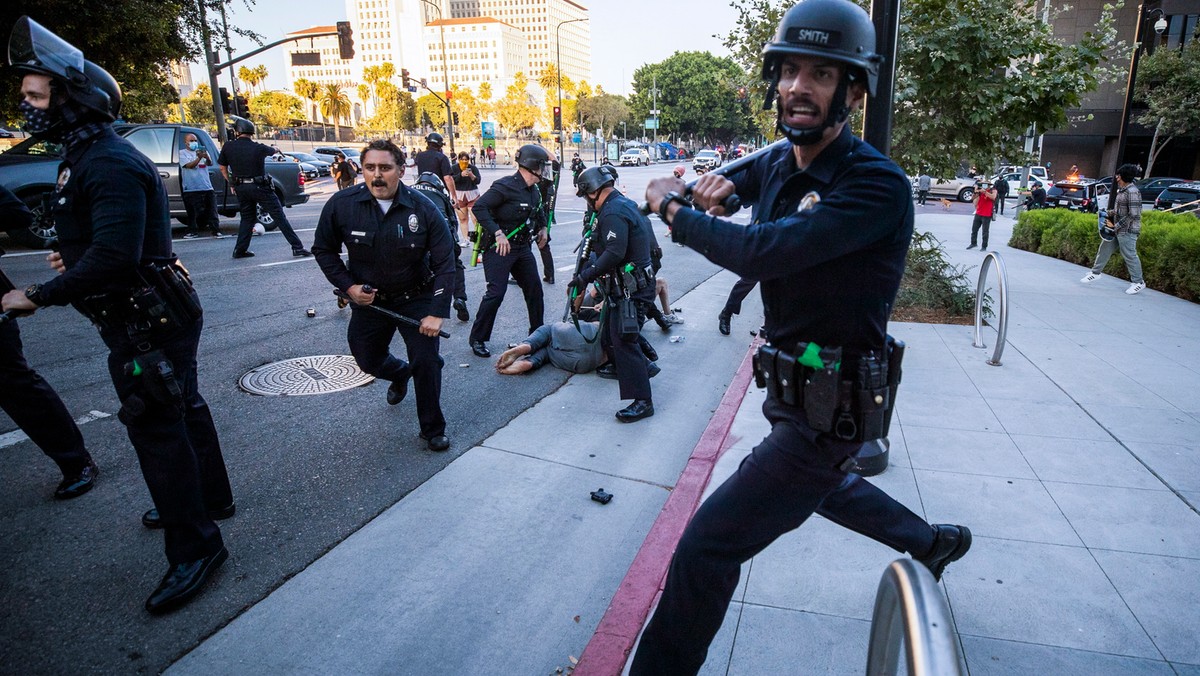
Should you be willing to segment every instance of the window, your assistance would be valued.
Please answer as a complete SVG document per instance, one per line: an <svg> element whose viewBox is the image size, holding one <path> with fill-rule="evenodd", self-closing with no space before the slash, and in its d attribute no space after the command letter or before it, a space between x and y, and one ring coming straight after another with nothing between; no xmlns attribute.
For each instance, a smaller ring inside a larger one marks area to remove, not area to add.
<svg viewBox="0 0 1200 676"><path fill-rule="evenodd" d="M174 128L146 128L131 132L126 138L141 152L156 164L169 164L173 162L175 144L174 140L175 132Z"/></svg>

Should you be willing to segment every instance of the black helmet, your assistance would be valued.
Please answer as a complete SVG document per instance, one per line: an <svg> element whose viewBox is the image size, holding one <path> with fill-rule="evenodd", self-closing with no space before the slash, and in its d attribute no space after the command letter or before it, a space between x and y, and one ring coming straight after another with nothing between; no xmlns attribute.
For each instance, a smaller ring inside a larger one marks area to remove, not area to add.
<svg viewBox="0 0 1200 676"><path fill-rule="evenodd" d="M548 178L546 175L549 168L550 158L549 152L542 146L535 144L528 144L520 147L517 151L515 159L517 165L526 169L535 174Z"/></svg>
<svg viewBox="0 0 1200 676"><path fill-rule="evenodd" d="M777 29L775 37L764 48L762 77L773 83L778 77L779 64L789 55L804 55L826 58L846 64L866 76L868 93L874 95L882 56L876 53L876 38L874 26L867 12L849 0L802 0L785 13Z"/></svg>
<svg viewBox="0 0 1200 676"><path fill-rule="evenodd" d="M577 196L585 196L585 195L598 192L604 188L614 186L615 178L614 172L606 171L607 167L598 167L590 167L581 172L577 180Z"/></svg>
<svg viewBox="0 0 1200 676"><path fill-rule="evenodd" d="M256 128L253 122L245 118L237 116L230 116L229 119L231 119L233 123L233 127L237 135L249 135L253 136L256 132Z"/></svg>
<svg viewBox="0 0 1200 676"><path fill-rule="evenodd" d="M443 147L444 141L442 135L436 132L432 132L424 138L429 146L435 146L439 148Z"/></svg>
<svg viewBox="0 0 1200 676"><path fill-rule="evenodd" d="M414 187L425 185L449 197L448 191L443 179L432 172L427 171L419 174L415 183Z"/></svg>
<svg viewBox="0 0 1200 676"><path fill-rule="evenodd" d="M121 90L114 78L100 66L84 59L81 51L27 16L23 16L16 22L10 35L8 47L8 63L18 72L24 74L30 73L49 76L63 83L69 98L84 109L97 114L106 121L113 121L119 116L122 100Z"/></svg>

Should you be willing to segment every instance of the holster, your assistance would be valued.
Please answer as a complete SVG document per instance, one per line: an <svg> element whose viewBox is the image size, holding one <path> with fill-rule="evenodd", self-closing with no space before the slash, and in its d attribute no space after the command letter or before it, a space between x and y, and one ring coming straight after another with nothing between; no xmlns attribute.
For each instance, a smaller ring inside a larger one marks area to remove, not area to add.
<svg viewBox="0 0 1200 676"><path fill-rule="evenodd" d="M181 414L184 407L184 397L172 363L162 351L155 349L140 355L124 365L125 374L135 379L139 384L142 395L134 394L123 400L119 416L123 422L142 416L152 404L157 404L159 409Z"/></svg>
<svg viewBox="0 0 1200 676"><path fill-rule="evenodd" d="M76 303L76 307L105 333L124 331L140 351L148 352L168 337L202 317L202 309L185 268L176 258L169 261L144 263L138 274L141 283L126 291L113 291L87 297Z"/></svg>

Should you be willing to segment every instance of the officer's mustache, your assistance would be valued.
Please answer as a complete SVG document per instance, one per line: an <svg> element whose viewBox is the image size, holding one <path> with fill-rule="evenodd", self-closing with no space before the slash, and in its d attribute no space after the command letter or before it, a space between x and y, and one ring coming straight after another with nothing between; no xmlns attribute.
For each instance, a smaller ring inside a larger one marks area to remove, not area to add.
<svg viewBox="0 0 1200 676"><path fill-rule="evenodd" d="M386 187L387 185L386 181L377 178L372 181L372 187Z"/></svg>

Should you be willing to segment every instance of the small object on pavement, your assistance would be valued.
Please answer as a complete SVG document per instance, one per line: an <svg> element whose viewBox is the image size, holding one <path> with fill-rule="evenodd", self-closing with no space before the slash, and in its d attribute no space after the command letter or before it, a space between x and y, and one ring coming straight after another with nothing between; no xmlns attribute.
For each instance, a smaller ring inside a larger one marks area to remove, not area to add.
<svg viewBox="0 0 1200 676"><path fill-rule="evenodd" d="M669 340L669 342L676 343L684 342L684 337L682 336L672 336Z"/></svg>
<svg viewBox="0 0 1200 676"><path fill-rule="evenodd" d="M682 314L683 312L682 308L677 307L672 309L673 313L675 313Z"/></svg>
<svg viewBox="0 0 1200 676"><path fill-rule="evenodd" d="M611 493L607 493L603 488L600 488L596 491L591 492L591 499L602 504L607 504L612 500L613 496Z"/></svg>
<svg viewBox="0 0 1200 676"><path fill-rule="evenodd" d="M308 308L306 311L306 316L310 318L314 318L316 316L316 312L314 308Z"/></svg>
<svg viewBox="0 0 1200 676"><path fill-rule="evenodd" d="M469 368L470 364L468 363L462 363L458 366L460 366L460 368Z"/></svg>

